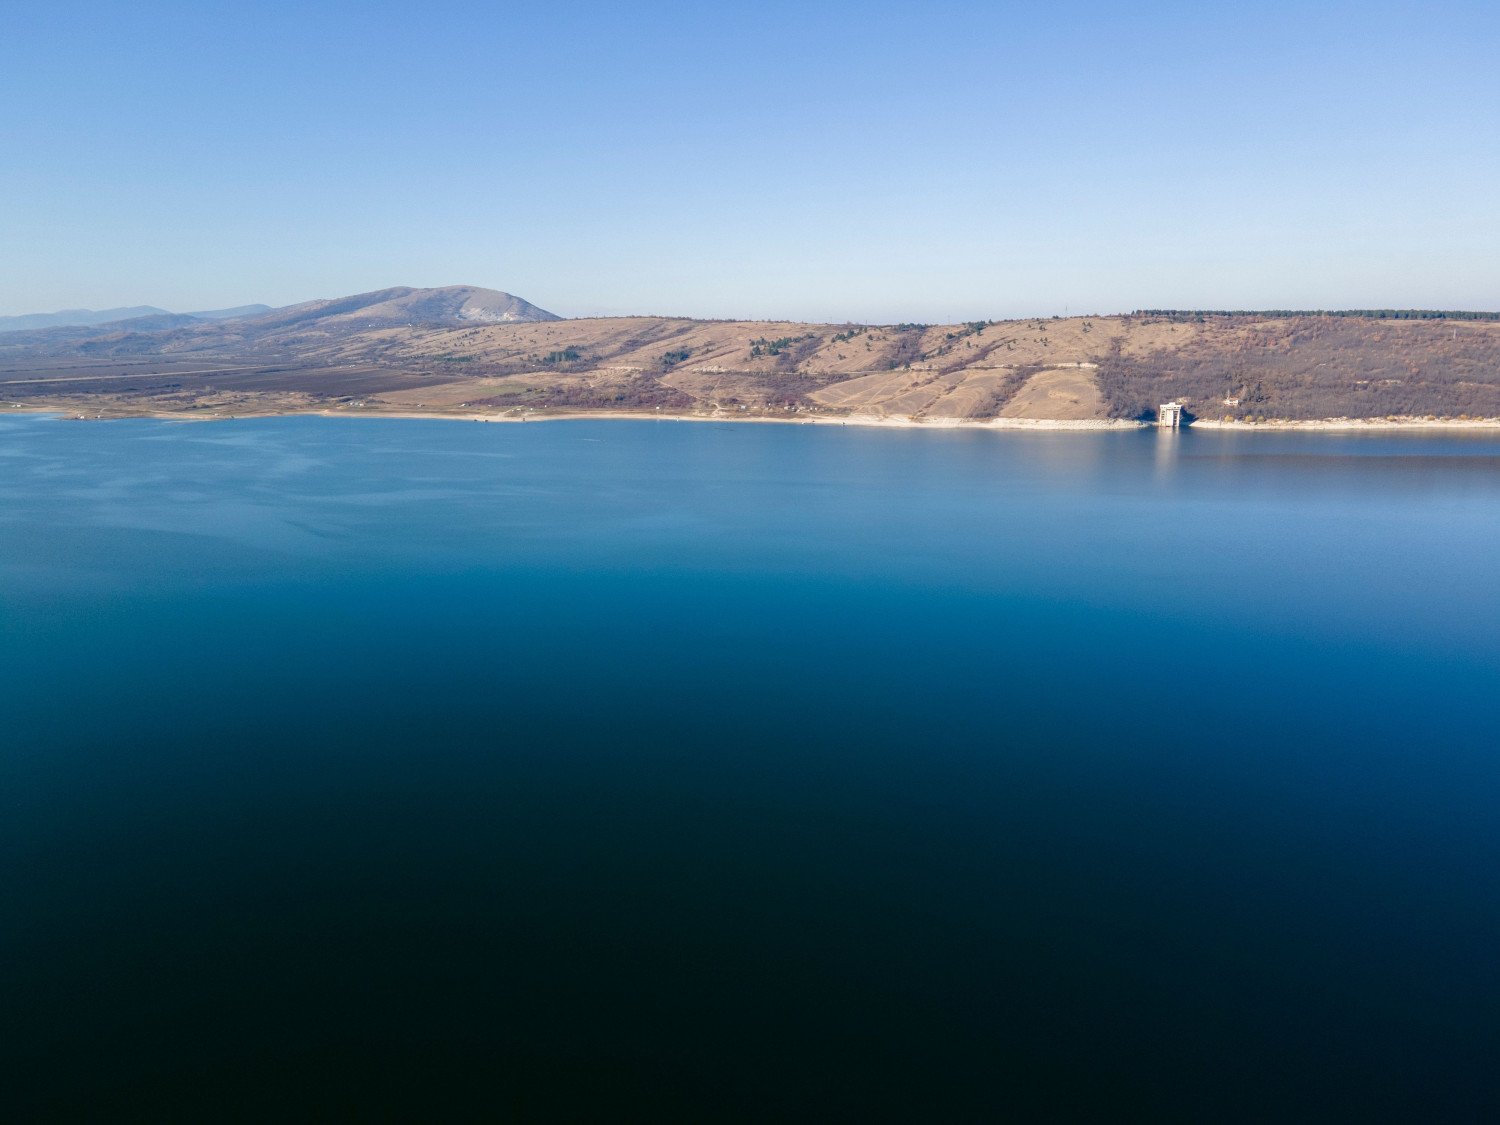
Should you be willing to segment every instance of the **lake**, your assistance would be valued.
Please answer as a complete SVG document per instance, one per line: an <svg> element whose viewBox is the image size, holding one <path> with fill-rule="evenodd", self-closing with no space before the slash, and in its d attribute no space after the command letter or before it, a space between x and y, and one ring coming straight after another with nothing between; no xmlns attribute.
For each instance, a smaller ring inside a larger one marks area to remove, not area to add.
<svg viewBox="0 0 1500 1125"><path fill-rule="evenodd" d="M7 1119L835 1119L1482 1120L1500 1113L1500 441L1483 437L1298 433L1007 433L614 421L517 424L292 418L198 424L0 417L0 1005L7 1029L0 1097Z"/></svg>

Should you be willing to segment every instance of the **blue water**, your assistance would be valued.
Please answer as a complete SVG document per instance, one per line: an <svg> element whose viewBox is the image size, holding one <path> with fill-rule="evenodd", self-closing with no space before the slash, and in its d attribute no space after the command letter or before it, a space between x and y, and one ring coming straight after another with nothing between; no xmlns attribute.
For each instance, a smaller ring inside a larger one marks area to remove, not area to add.
<svg viewBox="0 0 1500 1125"><path fill-rule="evenodd" d="M82 423L0 417L0 1114L10 1119L808 1119L1485 1120L1500 1110L1500 443L1478 439L1287 434L982 434L801 426L599 422L511 425L361 420Z"/></svg>

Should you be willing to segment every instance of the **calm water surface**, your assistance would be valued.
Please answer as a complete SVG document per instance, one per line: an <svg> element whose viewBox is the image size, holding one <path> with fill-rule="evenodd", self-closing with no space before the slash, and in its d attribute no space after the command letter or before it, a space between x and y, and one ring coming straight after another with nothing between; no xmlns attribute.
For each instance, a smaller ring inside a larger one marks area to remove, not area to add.
<svg viewBox="0 0 1500 1125"><path fill-rule="evenodd" d="M517 425L293 419L189 425L141 421L83 424L11 416L0 420L0 1094L7 1119L403 1118L989 1120L1010 1116L1220 1120L1493 1118L1500 1101L1500 444L1480 439L1275 434L995 434L618 422Z"/></svg>

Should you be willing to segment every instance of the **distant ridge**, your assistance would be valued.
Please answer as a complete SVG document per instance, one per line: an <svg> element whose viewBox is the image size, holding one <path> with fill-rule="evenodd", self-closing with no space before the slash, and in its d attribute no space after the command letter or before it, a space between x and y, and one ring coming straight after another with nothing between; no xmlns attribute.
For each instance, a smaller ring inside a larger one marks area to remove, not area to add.
<svg viewBox="0 0 1500 1125"><path fill-rule="evenodd" d="M144 329L149 326L144 321L153 320L153 327L167 327L195 320L225 320L270 312L272 307L264 304L252 304L234 308L177 314L154 306L138 306L99 310L76 309L53 312L0 317L0 333L4 333L73 327L91 327L128 321L135 322L134 327ZM156 318L174 318L172 324Z"/></svg>
<svg viewBox="0 0 1500 1125"><path fill-rule="evenodd" d="M1244 317L1266 319L1279 319L1301 317L1334 317L1391 320L1441 320L1500 321L1500 312L1456 310L1391 309L1309 310L1202 310L1144 309L1135 311L1130 315L1140 317L1157 317L1178 320L1208 317Z"/></svg>
<svg viewBox="0 0 1500 1125"><path fill-rule="evenodd" d="M103 310L73 309L47 313L39 313L0 317L0 333L61 327L90 326L122 320L150 316L170 315L166 310L151 306L136 306Z"/></svg>

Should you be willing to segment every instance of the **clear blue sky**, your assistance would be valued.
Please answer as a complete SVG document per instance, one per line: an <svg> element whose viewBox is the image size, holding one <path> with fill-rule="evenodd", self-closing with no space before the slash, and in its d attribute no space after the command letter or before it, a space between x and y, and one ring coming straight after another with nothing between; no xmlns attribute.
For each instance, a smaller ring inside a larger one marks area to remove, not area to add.
<svg viewBox="0 0 1500 1125"><path fill-rule="evenodd" d="M0 314L145 303L181 310L262 301L275 305L396 285L476 284L509 290L565 315L633 313L922 321L1154 307L1500 307L1500 3L1187 4L1035 3L484 4L46 3L15 0L0 26Z"/></svg>

